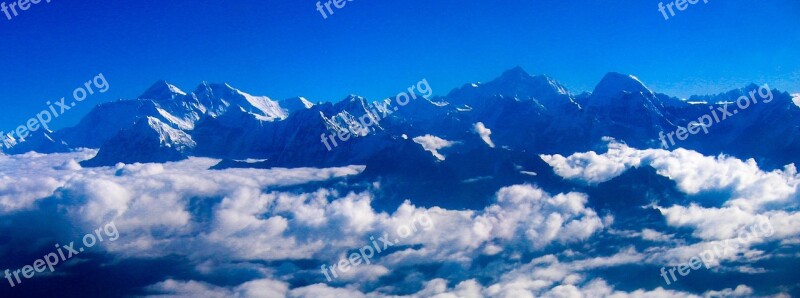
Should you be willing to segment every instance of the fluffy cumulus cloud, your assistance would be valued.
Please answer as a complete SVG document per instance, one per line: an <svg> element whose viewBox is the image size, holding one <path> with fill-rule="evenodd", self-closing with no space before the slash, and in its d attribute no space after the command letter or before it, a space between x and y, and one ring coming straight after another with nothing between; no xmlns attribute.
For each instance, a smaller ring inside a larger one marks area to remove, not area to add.
<svg viewBox="0 0 800 298"><path fill-rule="evenodd" d="M11 177L23 176L51 183L29 183L5 190L9 198L29 194L24 200L7 205L6 213L30 209L47 197L57 203L62 216L80 229L91 229L113 220L123 236L105 247L107 252L120 258L158 258L178 255L194 261L198 272L212 273L230 262L256 263L274 260L318 260L325 263L333 263L382 236L392 238L396 249L385 253L378 262L359 267L341 276L341 282L355 281L366 282L387 274L390 270L432 262L446 262L468 265L475 257L535 252L554 244L569 244L584 241L603 228L603 223L596 213L586 206L588 197L580 193L550 194L532 185L518 185L502 188L496 193L495 203L479 210L449 210L437 207L421 208L407 201L391 212L378 212L373 207L372 193L340 193L334 189L321 188L308 192L274 191L270 189L360 174L364 167L277 169L266 170L250 169L208 170L217 160L198 158L167 164L139 164L87 169L70 165L90 155L92 151L69 154L16 156L15 161L29 166L23 170L6 168L5 174ZM204 282L167 279L148 288L157 295L191 296L195 293L208 293L204 296L247 296L255 289L297 297L322 297L326 295L349 295L346 288L315 285L289 290L284 282L270 279L271 271L256 270L267 279L252 281L233 288L220 287ZM478 288L469 281L453 290L469 292ZM434 282L428 292L435 293L440 287Z"/></svg>
<svg viewBox="0 0 800 298"><path fill-rule="evenodd" d="M584 153L575 153L567 157L558 154L552 155L541 155L540 157L551 166L557 174L565 178L581 180L590 183L599 183L608 181L618 176L631 167L638 167L641 163L641 156L637 151L622 144L616 143L610 143L608 152L604 154L598 154L592 151Z"/></svg>
<svg viewBox="0 0 800 298"><path fill-rule="evenodd" d="M567 157L559 155L541 155L543 159L552 166L556 173L565 178L579 180L594 184L609 181L632 167L650 166L656 169L658 174L674 180L682 191L691 195L712 191L725 191L731 193L731 198L725 205L749 211L758 210L768 204L785 203L797 197L800 177L794 164L786 165L784 169L767 172L760 169L754 160L750 159L745 161L722 155L715 157L705 156L694 151L679 149L672 151L658 149L638 150L613 141L609 144L608 152L600 155L594 152L576 153Z"/></svg>
<svg viewBox="0 0 800 298"><path fill-rule="evenodd" d="M372 208L372 196L368 193L353 193L342 195L326 189L300 194L279 192L237 191L225 197L213 208L211 219L206 222L197 222L187 210L187 206L177 198L173 200L147 201L147 209L161 220L141 218L143 212L130 219L126 216L131 208L98 202L102 207L86 209L82 205L79 209L89 212L119 214L116 225L128 227L128 237L138 237L127 246L119 249L127 254L148 255L178 253L186 250L187 245L193 246L190 257L207 258L222 254L229 258L248 260L316 259L334 261L344 257L346 252L368 245L370 237L378 238L385 235L402 245L419 246L387 254L380 265L360 267L349 275L359 275L358 270L368 270L364 275L385 273L387 269L381 266L397 267L426 260L466 262L481 254L496 254L504 246L523 247L527 252L541 249L552 243L570 243L585 240L604 226L595 212L585 206L587 198L584 194L572 193L552 196L530 185L520 185L501 189L497 195L497 203L482 210L449 210L438 208L419 208L407 201L392 213L378 212ZM154 231L165 229L180 235L197 235L190 244L172 235L159 239L153 239ZM135 199L127 205L136 205ZM142 197L139 193L130 197ZM427 223L420 219L425 216Z"/></svg>
<svg viewBox="0 0 800 298"><path fill-rule="evenodd" d="M75 159L82 160L92 157L96 152L89 150L71 154L46 155L35 153L29 153L22 155L6 155L0 154L0 214L31 208L35 201L50 196L76 173L81 169Z"/></svg>
<svg viewBox="0 0 800 298"><path fill-rule="evenodd" d="M518 185L501 189L498 193L496 205L490 206L482 216L478 217L473 230L487 236L492 235L501 239L513 239L520 235L530 240L530 244L535 248L541 248L554 241L563 243L582 240L587 238L604 226L595 212L585 206L588 200L586 195L578 193L561 194L554 196L550 196L540 189L527 185Z"/></svg>
<svg viewBox="0 0 800 298"><path fill-rule="evenodd" d="M543 159L552 166L556 174L568 179L577 180L591 185L611 180L630 168L648 166L654 168L658 174L674 181L679 190L690 196L692 202L685 205L651 206L662 214L667 225L691 231L691 236L701 241L687 241L682 245L650 248L647 263L675 265L707 252L722 249L726 252L714 256L708 263L717 266L724 262L741 262L748 263L766 257L766 252L756 246L776 241L791 247L800 237L800 212L796 211L800 178L794 164L787 165L782 170L764 171L752 159L743 161L733 157L723 156L704 156L694 151L679 149L672 151L658 149L638 150L611 140L607 153L599 154L594 152L576 153L569 156L553 155L541 155ZM644 239L658 242L672 238L658 231L646 230L637 234ZM721 202L708 202L702 194L712 194L725 197ZM743 273L764 272L746 266L735 269Z"/></svg>

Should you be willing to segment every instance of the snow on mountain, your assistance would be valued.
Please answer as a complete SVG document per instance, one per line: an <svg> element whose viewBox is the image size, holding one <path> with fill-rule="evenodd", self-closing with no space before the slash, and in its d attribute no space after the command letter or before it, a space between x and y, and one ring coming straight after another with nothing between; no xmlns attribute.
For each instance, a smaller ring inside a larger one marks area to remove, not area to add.
<svg viewBox="0 0 800 298"><path fill-rule="evenodd" d="M23 140L17 140L10 136L9 135L2 145L2 152L13 154L20 154L33 151L41 153L47 153L66 152L70 150L70 147L63 141L53 136L53 132L49 130L41 130L34 132L30 132L28 137Z"/></svg>
<svg viewBox="0 0 800 298"><path fill-rule="evenodd" d="M281 108L279 104L275 101L272 101L269 97L263 96L253 96L238 90L237 89L237 93L245 98L246 101L253 107L257 109L261 113L254 113L257 119L264 121L274 121L278 119L281 120L285 119L288 115L285 110ZM245 108L245 106L241 106L239 107Z"/></svg>
<svg viewBox="0 0 800 298"><path fill-rule="evenodd" d="M160 115L169 123L174 124L177 128L185 130L192 130L196 121L200 118L198 113L194 112L187 113L182 115L174 115L168 111L161 107L157 107L156 109L159 115Z"/></svg>
<svg viewBox="0 0 800 298"><path fill-rule="evenodd" d="M98 105L74 127L62 130L54 134L55 138L73 148L85 147L92 148L99 148L120 131L132 127L136 121L150 117L155 118L175 129L190 131L204 118L222 117L230 110L236 113L244 111L256 120L268 122L284 120L289 113L277 103L265 96L254 96L240 91L226 84L202 84L191 94L183 93L179 88L164 81L157 81L135 100L121 100Z"/></svg>
<svg viewBox="0 0 800 298"><path fill-rule="evenodd" d="M110 166L120 162L125 163L143 163L176 161L184 159L190 155L196 144L190 135L163 122L153 117L147 117L137 121L132 127L121 131L100 148L98 153L94 158L82 163L83 166Z"/></svg>
<svg viewBox="0 0 800 298"><path fill-rule="evenodd" d="M353 164L371 164L386 167L390 153L395 158L419 158L428 149L439 160L444 160L440 145L448 145L437 139L463 144L453 148L447 159L470 156L472 160L483 162L483 155L516 152L555 154L589 150L603 144L602 138L608 136L640 148L660 148L659 132L669 132L696 119L709 111L716 102L733 100L748 89L744 88L719 95L694 97L684 100L653 92L634 76L609 72L591 93L573 95L556 81L544 76L532 76L517 67L486 83L466 85L442 97L414 99L402 107L389 99L374 104L362 97L351 95L338 102L314 104L301 96L276 102L265 96L254 96L225 84L202 83L190 94L164 81L158 81L135 100L119 100L98 105L74 127L29 137L25 146L17 145L18 150L3 150L13 154L27 151L60 152L83 147L100 149L97 158L91 164L107 164L181 159L191 155L235 160L264 159L264 166L333 166ZM790 95L775 90L776 102L751 108L753 113L740 115L717 126L711 135L692 138L679 145L711 153L726 152L746 157L775 156L762 162L778 164L795 161L793 154L800 146L800 114ZM321 136L335 136L335 143L323 144ZM764 125L772 127L769 133L754 131ZM409 140L407 136L428 136L432 137ZM503 150L487 151L492 144ZM415 167L438 167L422 163ZM764 143L776 144L769 147L755 145ZM346 142L338 139L339 134L347 137ZM688 104L689 100L707 104ZM363 130L362 123L368 124L368 130Z"/></svg>
<svg viewBox="0 0 800 298"><path fill-rule="evenodd" d="M287 113L282 109L278 103L265 96L255 96L245 93L226 84L209 84L204 82L190 95L198 100L202 106L206 108L206 114L216 117L225 113L231 106L243 108L247 112L252 114L258 119L264 121L271 121L282 120L287 117Z"/></svg>
<svg viewBox="0 0 800 298"><path fill-rule="evenodd" d="M180 152L187 152L196 145L196 144L189 135L182 131L174 128L153 117L147 117L145 121L140 121L141 125L147 124L146 127L151 129L158 135L159 145L170 148L174 148ZM136 127L134 126L134 132Z"/></svg>
<svg viewBox="0 0 800 298"><path fill-rule="evenodd" d="M325 123L326 127L332 132L336 134L343 133L341 134L349 133L356 137L362 137L367 135L372 132L383 129L377 115L373 112L374 108L371 103L362 97L354 95L349 95L348 97L336 104L332 107L339 112L329 117L321 112L320 115ZM363 123L368 124L372 123L373 125L364 126L361 119L364 119Z"/></svg>

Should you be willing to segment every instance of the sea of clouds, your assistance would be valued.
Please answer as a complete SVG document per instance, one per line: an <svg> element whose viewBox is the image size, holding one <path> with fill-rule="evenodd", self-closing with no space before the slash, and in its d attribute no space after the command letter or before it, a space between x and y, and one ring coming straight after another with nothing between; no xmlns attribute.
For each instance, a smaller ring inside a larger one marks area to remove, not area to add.
<svg viewBox="0 0 800 298"><path fill-rule="evenodd" d="M649 287L624 286L619 290L602 272L628 266L661 266L680 263L717 243L736 237L737 230L765 219L774 225L774 236L747 244L740 252L720 260L720 271L762 273L770 269L755 267L756 262L783 257L797 258L797 247L800 243L800 212L797 207L800 176L792 164L780 170L764 171L753 161L724 156L705 156L690 150L635 149L611 140L605 153L588 152L569 155L541 155L559 176L591 186L612 180L631 168L650 167L675 183L678 190L689 196L711 192L723 194L728 198L717 206L702 204L641 206L661 213L669 229L662 231L615 226L614 214L591 209L588 194L580 192L550 193L533 184L510 185L497 190L493 203L480 210L453 210L415 206L412 198L390 212L378 212L372 207L380 185L361 191L343 191L342 185L365 170L363 166L328 168L208 170L219 160L199 158L164 164L140 164L84 169L77 162L91 158L97 151L89 150L63 154L0 155L0 231L10 240L0 243L0 256L40 250L72 235L114 220L121 238L100 248L106 257L85 261L123 267L126 260L177 259L189 274L179 276L154 268L148 273L158 280L141 286L141 294L162 297L691 297L754 297L754 286L744 283L724 288L709 284L706 290L694 293L660 286L658 272L637 278L654 280ZM369 241L409 223L420 214L428 214L436 228L415 233L369 264L354 267L334 282L327 284L318 266L340 260ZM637 240L608 250L593 249L598 240L610 237ZM19 227L25 222L43 222L36 229ZM766 251L762 246L770 242L782 249ZM58 270L62 274L73 274L67 266ZM688 231L688 236L677 235L677 230ZM17 260L2 264L15 267Z"/></svg>

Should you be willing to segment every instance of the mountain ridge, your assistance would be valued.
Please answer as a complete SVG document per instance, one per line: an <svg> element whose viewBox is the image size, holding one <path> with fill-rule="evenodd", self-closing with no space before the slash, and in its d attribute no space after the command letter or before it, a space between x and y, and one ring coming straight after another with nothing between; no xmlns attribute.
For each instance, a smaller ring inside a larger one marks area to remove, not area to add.
<svg viewBox="0 0 800 298"><path fill-rule="evenodd" d="M754 85L716 95L694 96L685 101L652 91L636 77L614 72L606 74L591 93L574 95L554 79L541 75L532 76L517 66L486 83L464 85L443 96L415 99L405 106L393 105L389 111L378 113L387 117L374 117L377 109L365 98L352 94L339 101L315 104L303 97L275 100L265 96L254 96L226 84L201 83L194 91L187 93L166 81L157 81L135 99L114 101L97 105L75 126L54 132L43 133L4 151L11 154L33 151L48 153L84 148L94 148L100 151L95 159L85 162L85 166L113 165L119 162L164 162L195 155L223 159L267 159L270 166L322 166L367 163L395 147L422 150L413 146L399 145L416 136L431 135L468 147L485 146L482 142L475 144L473 126L479 121L492 131L491 137L501 150L554 154L594 149L601 145L603 137L611 137L641 148L659 148L658 132L672 131L707 112L710 105L758 87ZM788 151L800 148L800 139L766 134L755 136L758 141L742 142L743 136L717 131L718 139L729 140L716 145L710 136L697 136L678 145L710 154L734 152L738 156L758 159L773 166L796 161ZM788 93L775 90L776 103L752 109L771 115L787 127L782 133L800 134L799 112ZM368 132L354 134L350 130L365 114L378 119ZM347 134L351 136L329 151L321 142L321 136ZM754 148L758 142L777 142L784 145L777 153ZM749 117L738 117L727 125L753 126L759 123L743 123ZM777 121L750 116L751 121ZM702 100L708 104L691 104ZM419 153L395 152L400 155ZM771 159L767 153L775 153Z"/></svg>

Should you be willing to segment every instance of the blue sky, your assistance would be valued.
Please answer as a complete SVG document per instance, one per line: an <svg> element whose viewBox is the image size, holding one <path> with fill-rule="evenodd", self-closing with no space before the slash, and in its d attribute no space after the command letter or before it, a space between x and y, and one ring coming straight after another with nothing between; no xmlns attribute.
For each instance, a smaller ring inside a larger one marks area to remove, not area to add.
<svg viewBox="0 0 800 298"><path fill-rule="evenodd" d="M316 101L336 101L351 93L375 99L398 92L426 77L437 94L444 94L466 82L489 80L517 64L534 74L548 74L565 84L573 92L590 91L608 70L636 75L656 91L678 96L719 92L756 82L795 92L800 90L800 2L793 0L766 1L716 0L693 5L666 21L657 9L659 1L641 0L605 1L490 1L414 0L394 1L354 0L324 20L311 0L207 1L172 0L100 1L55 1L34 5L10 21L0 16L0 130L8 131L47 107L45 103L71 94L72 90L102 71L111 85L109 92L91 97L50 125L58 129L76 123L91 107L100 102L135 97L155 81L163 78L190 92L202 81L225 82L245 91L278 99L301 95Z"/></svg>

